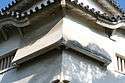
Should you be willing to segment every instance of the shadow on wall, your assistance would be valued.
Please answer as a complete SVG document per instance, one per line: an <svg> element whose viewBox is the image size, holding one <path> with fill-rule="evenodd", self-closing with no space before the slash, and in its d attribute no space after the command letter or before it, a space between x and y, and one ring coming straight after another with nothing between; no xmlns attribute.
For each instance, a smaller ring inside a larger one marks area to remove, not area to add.
<svg viewBox="0 0 125 83"><path fill-rule="evenodd" d="M125 81L125 76L122 75L121 77L119 76L115 76L117 75L112 72L113 71L107 70L108 69L104 66L101 66L99 61L96 61L96 60L86 56L86 55L80 53L73 50L68 51L66 50L63 55L64 56L63 61L64 62L62 66L63 66L64 78L66 78L66 80L68 80L72 83L107 83L105 82L110 83L124 83ZM76 43L75 44L76 46Z"/></svg>
<svg viewBox="0 0 125 83"><path fill-rule="evenodd" d="M49 82L53 80L55 76L59 75L60 71L61 61L61 57L57 54L59 54L59 52L55 50L53 50L46 54L35 58L27 62L22 64L19 68L15 69L12 70L7 72L4 74L0 75L0 79L2 79L0 83L51 83Z"/></svg>
<svg viewBox="0 0 125 83"><path fill-rule="evenodd" d="M85 46L81 46L83 45L81 44L75 40L68 40L67 43L68 46L71 47L75 47L77 50L77 48L80 49L85 50L89 52L97 55L97 56L104 57L106 59L111 61L111 58L108 52L107 52L102 48L101 48L97 45L93 43L89 43L85 48Z"/></svg>
<svg viewBox="0 0 125 83"><path fill-rule="evenodd" d="M55 76L59 75L61 69L60 69L63 65L64 71L64 75L68 76L72 79L68 81L72 82L70 83L107 83L124 83L125 81L125 76L120 76L122 77L116 76L115 75L115 74L108 70L104 67L100 66L99 63L94 61L89 58L87 58L78 52L65 51L67 52L63 54L63 64L62 63L62 57L60 56L59 55L59 50L52 50L44 55L37 57L27 62L22 64L18 69L14 69L5 73L5 74L0 75L1 82L0 83L52 83L49 81L52 81ZM78 45L79 44L79 48L83 47L81 46L80 46L81 44L75 42L76 43L71 42L76 45ZM94 44L89 44L91 45L87 47L92 47L93 45ZM94 47L98 48L95 46L94 46ZM66 78L65 80L67 80Z"/></svg>
<svg viewBox="0 0 125 83"><path fill-rule="evenodd" d="M43 17L39 17L37 14L38 19L37 17L37 20L33 21L32 25L31 25L28 27L26 27L27 29L26 35L25 33L22 43L21 41L21 48L22 48L29 45L29 46L36 42L36 41L40 39L44 36L58 23L62 18L62 13L60 12L56 12L56 14L51 16L51 14L49 18L48 16L46 17L41 16ZM43 20L44 18L44 22ZM58 16L60 17L57 17Z"/></svg>
<svg viewBox="0 0 125 83"><path fill-rule="evenodd" d="M107 59L111 59L110 55L102 48L101 48L97 45L93 43L89 43L91 44L88 44L85 48L97 55L100 56L101 56L101 55Z"/></svg>
<svg viewBox="0 0 125 83"><path fill-rule="evenodd" d="M67 51L67 49L63 55L64 59L63 57L63 66L62 64L63 68L63 70L65 77L64 75L65 80L68 80L72 83L92 83L92 79L100 78L105 75L106 75L105 72L107 71L106 67L100 66L100 62L98 61L96 61L96 60L86 56L86 55L80 53L73 50Z"/></svg>

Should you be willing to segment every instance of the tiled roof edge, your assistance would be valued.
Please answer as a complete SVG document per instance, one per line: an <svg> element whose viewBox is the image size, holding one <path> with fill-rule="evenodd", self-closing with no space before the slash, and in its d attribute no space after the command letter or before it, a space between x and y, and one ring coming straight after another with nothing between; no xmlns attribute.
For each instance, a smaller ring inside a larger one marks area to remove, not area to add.
<svg viewBox="0 0 125 83"><path fill-rule="evenodd" d="M113 0L105 0L107 1L117 9L119 10L119 13L120 11L123 15L125 12L120 6L118 2L117 4L117 1Z"/></svg>
<svg viewBox="0 0 125 83"><path fill-rule="evenodd" d="M102 21L110 24L115 24L113 25L120 23L121 22L125 22L125 14L121 15L123 16L117 15L109 15L106 13L101 14L100 11L97 11L93 8L91 8L90 10L89 5L84 6L84 3L79 3L78 0L73 0L75 1L68 0L68 2L69 2L76 7L83 11L86 11L92 15L99 20L104 20Z"/></svg>
<svg viewBox="0 0 125 83"><path fill-rule="evenodd" d="M0 10L2 12L7 12L10 8L14 6L21 1L23 0L14 0L16 1L11 1L11 3L10 3L5 7Z"/></svg>

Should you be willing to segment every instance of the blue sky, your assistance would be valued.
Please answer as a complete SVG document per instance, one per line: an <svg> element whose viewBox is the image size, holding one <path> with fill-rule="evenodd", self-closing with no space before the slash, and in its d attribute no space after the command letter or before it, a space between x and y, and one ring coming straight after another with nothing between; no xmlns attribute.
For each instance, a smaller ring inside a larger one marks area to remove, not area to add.
<svg viewBox="0 0 125 83"><path fill-rule="evenodd" d="M14 0L0 0L0 9L6 7L4 6L8 6L6 5L12 1L16 1ZM122 9L123 7L125 10L125 0L116 0L120 2L119 3Z"/></svg>

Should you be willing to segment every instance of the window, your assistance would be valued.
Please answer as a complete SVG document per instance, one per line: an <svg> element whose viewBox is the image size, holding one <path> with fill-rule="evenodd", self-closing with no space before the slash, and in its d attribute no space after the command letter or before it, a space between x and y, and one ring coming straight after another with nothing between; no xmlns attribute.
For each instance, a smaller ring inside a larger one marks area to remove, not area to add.
<svg viewBox="0 0 125 83"><path fill-rule="evenodd" d="M11 62L14 57L15 56L10 56L0 59L0 70L3 70L10 67L11 66Z"/></svg>
<svg viewBox="0 0 125 83"><path fill-rule="evenodd" d="M15 55L15 51L12 52L7 54L0 57L0 71L4 70L5 69L10 68L12 66L11 63Z"/></svg>
<svg viewBox="0 0 125 83"><path fill-rule="evenodd" d="M121 73L125 73L125 57L118 54L116 55L117 59L117 71Z"/></svg>

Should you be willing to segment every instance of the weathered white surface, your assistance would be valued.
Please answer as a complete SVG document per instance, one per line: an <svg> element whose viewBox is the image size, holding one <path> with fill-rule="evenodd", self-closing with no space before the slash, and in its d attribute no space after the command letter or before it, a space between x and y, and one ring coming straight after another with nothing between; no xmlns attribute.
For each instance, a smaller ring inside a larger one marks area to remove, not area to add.
<svg viewBox="0 0 125 83"><path fill-rule="evenodd" d="M119 74L110 70L107 70L106 67L103 67L97 62L80 54L70 50L71 51L67 50L64 50L62 54L62 67L63 79L71 81L69 82L72 83L124 83L125 81L125 76L121 74Z"/></svg>
<svg viewBox="0 0 125 83"><path fill-rule="evenodd" d="M115 42L111 41L110 39L103 36L91 30L87 25L81 24L75 20L67 17L65 18L64 18L44 36L33 43L23 47L19 49L14 59L14 61L17 61L23 59L28 56L37 51L41 50L41 52L43 52L42 49L52 45L53 48L53 44L60 40L61 39L65 39L62 41L60 41L60 45L61 43L65 44L69 41L76 41L79 45L83 47L87 47L91 49L91 50L95 50L97 52L105 53L104 54L106 57L105 51L112 59L112 63L108 66L107 70L102 70L100 66L99 67L99 62L97 62L86 60L81 61L79 54L75 54L75 58L69 57L69 58L66 56L73 55L74 57L74 53L66 53L66 55L64 51L64 55L69 59L63 58L62 57L63 62L61 63L66 63L66 69L65 66L64 68L65 64L62 66L63 70L61 73L61 77L63 72L65 76L64 75L64 79L71 81L73 82L71 83L84 83L82 82L89 83L97 83L102 81L103 77L105 82L110 76L110 80L109 79L107 83L112 83L113 81L111 79L115 78L116 82L116 83L120 80L121 83L124 82L118 78L118 76L125 77L119 74L114 72L116 66L115 47ZM22 79L25 80L32 78L32 76L28 77L26 78L28 79ZM86 56L87 55L83 56L84 54L81 56L86 57ZM85 74L87 71L87 77L86 74ZM105 66L104 69L106 69ZM75 69L75 70L73 69L74 67ZM61 78L62 80L63 78L63 77ZM37 55L36 53L35 56ZM47 50L46 52L48 52ZM29 59L31 59L30 57ZM81 67L80 65L81 63ZM72 64L74 65L71 65Z"/></svg>
<svg viewBox="0 0 125 83"><path fill-rule="evenodd" d="M16 36L12 37L6 41L2 43L0 43L0 56L1 56L10 52L17 49L18 47L19 49L20 43L20 37L19 36Z"/></svg>
<svg viewBox="0 0 125 83"><path fill-rule="evenodd" d="M96 50L94 51L101 52L103 50L104 50L111 56L115 55L114 54L113 46L114 46L112 41L108 38L101 35L93 31L88 27L82 24L81 24L76 21L70 20L72 19L64 18L63 25L63 34L66 41L69 40L76 41L80 43L83 47L87 47L87 46L92 50ZM99 47L101 49L99 50L98 48L97 50L95 46ZM94 46L91 46L92 45Z"/></svg>
<svg viewBox="0 0 125 83"><path fill-rule="evenodd" d="M58 50L54 50L52 51L51 51L44 55L38 57L33 60L21 65L19 68L15 69L13 69L5 73L1 74L0 75L0 83L51 83L53 80L60 79L58 78L61 70L61 59L60 52Z"/></svg>
<svg viewBox="0 0 125 83"><path fill-rule="evenodd" d="M82 54L71 50L65 49L67 50L53 50L49 52L46 54L40 56L34 59L23 64L19 67L16 69L11 70L3 74L0 74L0 83L52 83L52 81L57 79L68 80L72 83L124 83L125 79L125 76L114 72L106 69L106 67L101 66L98 61L96 61L88 57L88 58Z"/></svg>
<svg viewBox="0 0 125 83"><path fill-rule="evenodd" d="M14 62L26 57L29 55L30 55L38 51L42 50L43 52L43 49L48 47L54 44L56 44L51 48L51 49L55 47L54 46L56 47L56 46L62 38L62 33L61 26L59 26L63 23L62 22L61 20L57 25L54 26L56 27L52 27L54 28L50 30L47 34L36 41L34 43L27 46L25 46L17 50L16 54L12 62ZM46 49L46 51L45 52L49 50L50 48Z"/></svg>
<svg viewBox="0 0 125 83"><path fill-rule="evenodd" d="M121 55L125 57L125 37L121 34L115 34L117 35L113 35L111 38L115 40L115 51L116 53Z"/></svg>
<svg viewBox="0 0 125 83"><path fill-rule="evenodd" d="M107 68L100 65L100 62L93 60L89 56L87 59L87 56L78 52L66 49L67 50L53 50L50 52L46 51L49 53L40 56L31 61L27 62L19 67L19 68L11 70L5 73L0 75L0 82L3 83L50 83L54 80L59 79L64 80L68 80L72 83L120 83L124 83L125 81L125 76L118 73L114 72L116 63L114 60L115 56L115 52L114 50L115 46L114 42L107 38L93 31L87 26L67 17L68 18L64 18L44 36L33 43L30 44L19 49L16 55L15 60L16 62L16 60L24 58L28 56L36 51L41 50L51 45L59 40L63 38L64 39L63 43L66 44L69 40L72 41L77 41L82 47L86 47L92 43L92 45L95 44L101 49L104 49L111 57L113 61ZM97 51L97 52L102 50L97 49L96 47L90 46L90 48Z"/></svg>
<svg viewBox="0 0 125 83"><path fill-rule="evenodd" d="M53 48L59 44L63 43L64 45L67 44L68 41L75 41L79 43L82 48L79 49L85 48L89 49L91 52L91 50L98 53L103 54L101 55L96 55L102 58L103 57L105 57L109 59L114 55L113 44L113 42L109 39L95 32L94 32L88 27L83 24L81 24L76 21L72 19L66 18L64 18L54 26L46 35L32 43L19 49L18 50L14 58L13 62L17 62L18 60L22 61L22 62L32 58L39 55L38 51L42 51L39 53L44 53L48 51L49 49L50 48L52 49ZM46 50L44 49L47 48ZM37 54L32 54L35 53ZM30 57L28 56L31 55ZM62 40L63 38L63 42ZM51 47L49 47L50 45ZM27 57L29 58L26 58Z"/></svg>

